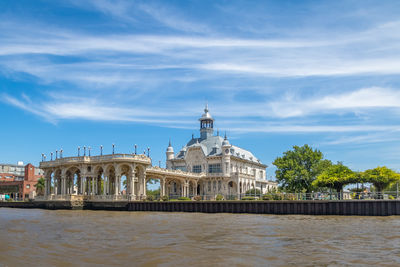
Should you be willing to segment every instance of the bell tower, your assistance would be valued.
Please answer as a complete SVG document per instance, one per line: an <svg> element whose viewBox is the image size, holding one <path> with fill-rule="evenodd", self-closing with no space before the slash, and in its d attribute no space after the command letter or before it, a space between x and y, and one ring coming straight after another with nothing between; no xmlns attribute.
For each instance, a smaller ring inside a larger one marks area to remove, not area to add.
<svg viewBox="0 0 400 267"><path fill-rule="evenodd" d="M204 113L200 119L199 118L200 124L200 138L203 140L213 135L213 126L214 120L210 114L208 108L208 104L206 104L204 111Z"/></svg>

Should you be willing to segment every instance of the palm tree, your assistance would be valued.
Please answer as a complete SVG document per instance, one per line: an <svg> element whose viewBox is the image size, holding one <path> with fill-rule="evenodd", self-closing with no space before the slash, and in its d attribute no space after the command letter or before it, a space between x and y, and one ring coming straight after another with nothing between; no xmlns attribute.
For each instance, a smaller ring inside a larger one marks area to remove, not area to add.
<svg viewBox="0 0 400 267"><path fill-rule="evenodd" d="M45 186L45 182L44 178L39 178L37 184L35 185L36 189L36 193L39 195L43 195L44 194Z"/></svg>

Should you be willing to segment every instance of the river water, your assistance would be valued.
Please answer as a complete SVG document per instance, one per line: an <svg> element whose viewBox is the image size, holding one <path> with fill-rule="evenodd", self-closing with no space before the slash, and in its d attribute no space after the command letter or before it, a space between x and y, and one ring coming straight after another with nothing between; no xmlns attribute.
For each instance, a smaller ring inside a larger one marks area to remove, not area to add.
<svg viewBox="0 0 400 267"><path fill-rule="evenodd" d="M390 266L400 266L400 217L352 217L324 216L223 214L138 212L87 211L63 211L15 209L0 208L0 266L69 266L73 265L88 266L103 266L117 265L132 266L228 266L360 266L369 265Z"/></svg>

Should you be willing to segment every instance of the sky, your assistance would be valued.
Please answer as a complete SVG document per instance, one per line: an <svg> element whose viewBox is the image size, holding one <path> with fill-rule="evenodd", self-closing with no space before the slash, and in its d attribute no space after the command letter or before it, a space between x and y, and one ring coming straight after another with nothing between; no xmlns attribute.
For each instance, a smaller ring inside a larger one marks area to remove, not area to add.
<svg viewBox="0 0 400 267"><path fill-rule="evenodd" d="M199 119L207 102L221 136L226 132L231 143L251 151L267 166L268 179L274 176L273 160L295 145L308 144L321 151L328 160L339 161L358 171L384 165L400 171L400 1L394 1L156 1L110 1L106 0L26 1L2 0L0 4L0 110L2 125L0 136L0 163L30 162L39 165L42 152L50 159L50 153L63 148L64 157L77 155L77 147L90 146L92 155L99 155L99 146L103 145L105 153L110 153L114 143L116 153L132 153L136 143L141 154L148 146L154 165L165 166L165 151L170 138L176 153L194 135L199 136Z"/></svg>

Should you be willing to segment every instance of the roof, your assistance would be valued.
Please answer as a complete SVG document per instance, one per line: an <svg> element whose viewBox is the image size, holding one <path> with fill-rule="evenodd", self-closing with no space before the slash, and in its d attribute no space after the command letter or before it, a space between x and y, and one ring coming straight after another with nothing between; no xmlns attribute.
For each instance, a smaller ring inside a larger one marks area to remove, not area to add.
<svg viewBox="0 0 400 267"><path fill-rule="evenodd" d="M220 136L211 136L206 139L196 138L192 138L176 155L175 159L183 159L185 156L185 152L190 148L198 147L202 149L203 153L207 156L218 156L222 155L222 149L224 138ZM261 164L261 162L250 152L246 150L236 146L231 145L230 150L232 156L257 163Z"/></svg>
<svg viewBox="0 0 400 267"><path fill-rule="evenodd" d="M200 121L205 120L210 120L214 121L214 120L209 112L208 106L207 104L204 110L204 113L200 119L199 119Z"/></svg>

